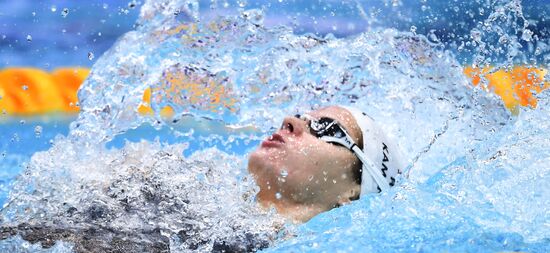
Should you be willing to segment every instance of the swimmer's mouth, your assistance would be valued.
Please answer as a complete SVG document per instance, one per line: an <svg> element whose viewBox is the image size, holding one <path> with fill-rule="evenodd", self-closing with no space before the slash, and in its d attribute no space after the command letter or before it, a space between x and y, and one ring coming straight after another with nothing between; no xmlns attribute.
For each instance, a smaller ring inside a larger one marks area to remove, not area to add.
<svg viewBox="0 0 550 253"><path fill-rule="evenodd" d="M285 142L283 138L280 134L274 133L265 140L262 142L261 146L264 147L274 147L279 146L284 144Z"/></svg>

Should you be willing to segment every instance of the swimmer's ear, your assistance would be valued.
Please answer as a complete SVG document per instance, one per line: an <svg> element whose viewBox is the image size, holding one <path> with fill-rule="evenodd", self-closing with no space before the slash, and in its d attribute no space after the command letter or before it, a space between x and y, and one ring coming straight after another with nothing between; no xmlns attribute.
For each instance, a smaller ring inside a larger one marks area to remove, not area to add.
<svg viewBox="0 0 550 253"><path fill-rule="evenodd" d="M356 184L345 192L340 197L338 200L338 206L341 206L349 203L352 201L359 199L361 186L357 184Z"/></svg>

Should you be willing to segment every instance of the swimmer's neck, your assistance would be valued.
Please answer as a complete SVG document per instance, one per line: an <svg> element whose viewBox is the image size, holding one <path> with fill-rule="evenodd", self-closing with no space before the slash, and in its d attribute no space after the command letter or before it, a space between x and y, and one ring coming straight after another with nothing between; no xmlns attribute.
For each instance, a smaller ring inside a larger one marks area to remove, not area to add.
<svg viewBox="0 0 550 253"><path fill-rule="evenodd" d="M274 207L281 216L285 217L295 223L302 223L306 222L318 214L324 212L333 208L322 205L318 205L309 203L298 203L288 199L283 198L277 199L276 198L267 196L261 192L257 196L258 203L264 208L267 209Z"/></svg>

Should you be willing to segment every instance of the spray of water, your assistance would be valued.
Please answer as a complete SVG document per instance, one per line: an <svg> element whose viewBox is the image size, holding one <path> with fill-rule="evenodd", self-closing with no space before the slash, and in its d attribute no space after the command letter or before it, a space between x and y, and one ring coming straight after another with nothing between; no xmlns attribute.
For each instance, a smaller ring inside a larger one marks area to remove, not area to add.
<svg viewBox="0 0 550 253"><path fill-rule="evenodd" d="M367 32L346 39L332 36L297 35L288 27L266 28L263 23L264 12L254 9L201 21L196 1L146 1L135 30L126 34L96 62L90 76L79 92L81 113L72 125L69 136L56 139L51 150L35 154L15 186L7 205L2 211L2 224L24 231L24 227L50 229L61 228L68 233L102 231L96 240L105 246L124 245L140 250L156 249L213 251L226 249L246 251L268 247L295 230L273 213L258 210L253 198L257 189L245 170L245 156L228 154L216 149L199 150L189 157L181 156L187 144L169 145L152 142L128 143L121 149L106 149L105 144L116 136L144 124L160 127L179 120L206 118L236 128L251 126L260 130L250 136L257 139L286 115L334 104L353 105L369 113L398 141L410 163L399 185L387 193L362 199L353 204L321 215L299 229L295 239L283 242L275 250L285 250L297 246L304 250L360 249L383 253L385 249L427 251L458 249L471 250L544 249L550 233L547 222L548 192L540 187L550 177L546 163L550 148L543 140L548 138L548 93L539 93L540 108L521 112L519 119L512 117L500 100L469 84L452 52L446 50L445 45L413 33L386 29ZM499 62L503 67L515 62L517 45L512 38L502 52L491 47L493 31L502 36L521 28L526 40L528 25L513 26L523 19L520 5L513 1L505 5L494 4L495 10L487 20L492 29L471 32L477 50L476 67ZM152 90L150 106L156 114L153 118L137 113L145 89ZM82 238L57 235L50 239L74 241L76 249L88 249ZM161 109L171 107L172 118L161 117ZM40 241L29 232L21 235L28 240ZM22 240L16 237L3 244L12 245ZM71 243L58 246L72 248ZM504 29L501 35L496 27Z"/></svg>

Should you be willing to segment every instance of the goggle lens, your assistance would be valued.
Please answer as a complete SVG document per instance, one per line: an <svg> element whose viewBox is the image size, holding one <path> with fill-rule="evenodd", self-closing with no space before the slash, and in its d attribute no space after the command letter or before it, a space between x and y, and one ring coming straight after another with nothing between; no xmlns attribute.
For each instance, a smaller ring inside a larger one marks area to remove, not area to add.
<svg viewBox="0 0 550 253"><path fill-rule="evenodd" d="M309 124L312 134L319 138L326 136L340 137L344 137L345 135L339 123L335 120L331 118L326 117L322 117L317 120L305 115L296 114L295 117L304 120L309 120Z"/></svg>

